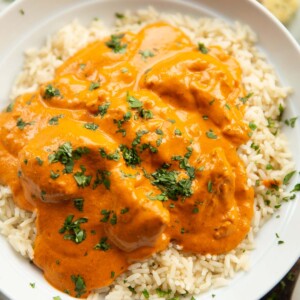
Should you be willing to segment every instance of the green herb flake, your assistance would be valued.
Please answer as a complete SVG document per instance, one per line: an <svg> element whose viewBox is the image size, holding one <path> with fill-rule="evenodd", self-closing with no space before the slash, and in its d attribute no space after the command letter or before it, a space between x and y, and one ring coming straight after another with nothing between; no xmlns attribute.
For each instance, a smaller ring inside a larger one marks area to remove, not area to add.
<svg viewBox="0 0 300 300"><path fill-rule="evenodd" d="M139 114L142 118L146 120L151 119L153 118L153 114L151 110L149 110L141 109L140 113Z"/></svg>
<svg viewBox="0 0 300 300"><path fill-rule="evenodd" d="M257 125L253 122L249 122L249 125L248 125L251 130L253 131L257 129Z"/></svg>
<svg viewBox="0 0 300 300"><path fill-rule="evenodd" d="M80 225L88 222L88 218L80 218L76 220L73 223L74 215L68 215L64 222L63 226L59 231L60 234L64 234L64 239L66 240L70 240L78 244L84 241L86 237L86 231L80 228Z"/></svg>
<svg viewBox="0 0 300 300"><path fill-rule="evenodd" d="M111 39L106 42L106 46L112 49L114 53L118 53L121 54L126 52L127 44L122 44L121 41L125 34L120 34L116 35L111 35Z"/></svg>
<svg viewBox="0 0 300 300"><path fill-rule="evenodd" d="M16 125L20 130L24 130L25 127L31 125L35 124L32 122L24 122L22 118L18 118L17 121Z"/></svg>
<svg viewBox="0 0 300 300"><path fill-rule="evenodd" d="M77 199L73 199L74 206L77 210L82 212L83 210L84 203L84 199L82 198L75 198Z"/></svg>
<svg viewBox="0 0 300 300"><path fill-rule="evenodd" d="M149 299L150 297L149 293L145 288L142 292L143 295L145 299Z"/></svg>
<svg viewBox="0 0 300 300"><path fill-rule="evenodd" d="M53 300L61 300L61 297L60 296L57 296L53 297Z"/></svg>
<svg viewBox="0 0 300 300"><path fill-rule="evenodd" d="M135 167L135 166L140 164L141 162L141 160L136 150L137 149L132 148L128 148L128 147L124 145L120 145L120 149L122 153L123 157L124 160L127 166Z"/></svg>
<svg viewBox="0 0 300 300"><path fill-rule="evenodd" d="M284 241L280 240L278 241L278 245L284 244Z"/></svg>
<svg viewBox="0 0 300 300"><path fill-rule="evenodd" d="M100 170L98 169L96 173L96 178L93 184L92 188L95 189L100 185L103 184L106 189L109 190L110 190L110 188L111 182L109 176L110 178L111 173L109 171L105 170Z"/></svg>
<svg viewBox="0 0 300 300"><path fill-rule="evenodd" d="M198 207L194 207L192 211L193 214L195 214L199 213L199 208Z"/></svg>
<svg viewBox="0 0 300 300"><path fill-rule="evenodd" d="M20 9L19 12L21 15L25 15L25 11L22 9Z"/></svg>
<svg viewBox="0 0 300 300"><path fill-rule="evenodd" d="M111 276L109 277L114 278L115 276L115 272L113 271L111 271Z"/></svg>
<svg viewBox="0 0 300 300"><path fill-rule="evenodd" d="M43 165L43 161L40 157L36 157L36 160L39 166L42 166Z"/></svg>
<svg viewBox="0 0 300 300"><path fill-rule="evenodd" d="M73 176L76 182L78 187L83 188L89 186L91 181L92 177L91 175L85 175L85 173L86 169L82 166L80 166L81 170L81 172L76 172Z"/></svg>
<svg viewBox="0 0 300 300"><path fill-rule="evenodd" d="M116 225L117 223L117 215L114 213L113 213L111 218L110 219L110 224L112 225Z"/></svg>
<svg viewBox="0 0 300 300"><path fill-rule="evenodd" d="M107 251L111 248L111 245L107 243L108 238L106 237L102 237L99 243L96 245L94 247L95 250Z"/></svg>
<svg viewBox="0 0 300 300"><path fill-rule="evenodd" d="M14 105L14 103L11 103L7 106L6 111L7 112L12 112Z"/></svg>
<svg viewBox="0 0 300 300"><path fill-rule="evenodd" d="M211 139L217 139L217 135L214 133L212 129L210 129L210 130L206 132L206 136Z"/></svg>
<svg viewBox="0 0 300 300"><path fill-rule="evenodd" d="M182 132L178 129L175 129L174 134L177 136L182 136Z"/></svg>
<svg viewBox="0 0 300 300"><path fill-rule="evenodd" d="M32 287L30 288L35 288L35 285L37 284L33 283L28 284Z"/></svg>
<svg viewBox="0 0 300 300"><path fill-rule="evenodd" d="M125 17L124 14L116 12L115 15L115 17L119 19L123 19Z"/></svg>
<svg viewBox="0 0 300 300"><path fill-rule="evenodd" d="M293 190L290 192L299 192L300 190L300 183L299 183L295 185Z"/></svg>
<svg viewBox="0 0 300 300"><path fill-rule="evenodd" d="M107 102L100 106L98 106L98 115L102 116L100 117L103 118L105 114L106 114L108 109L110 105L111 104Z"/></svg>
<svg viewBox="0 0 300 300"><path fill-rule="evenodd" d="M134 288L130 286L128 287L129 291L130 291L134 294L136 294L136 292Z"/></svg>
<svg viewBox="0 0 300 300"><path fill-rule="evenodd" d="M74 289L76 293L76 297L80 297L87 292L86 289L86 285L84 280L82 276L78 275L77 276L73 275L71 275L71 279L74 284L75 284L75 288Z"/></svg>
<svg viewBox="0 0 300 300"><path fill-rule="evenodd" d="M213 184L211 180L209 182L208 180L207 189L209 193L212 193L212 190Z"/></svg>
<svg viewBox="0 0 300 300"><path fill-rule="evenodd" d="M208 120L208 116L207 115L203 115L202 118L204 120Z"/></svg>
<svg viewBox="0 0 300 300"><path fill-rule="evenodd" d="M97 124L93 123L86 123L82 126L85 128L89 130L90 130L94 131L98 129L99 127Z"/></svg>
<svg viewBox="0 0 300 300"><path fill-rule="evenodd" d="M158 288L157 287L156 292L159 297L164 297L171 294L172 291L171 290L165 291L161 290L163 289Z"/></svg>
<svg viewBox="0 0 300 300"><path fill-rule="evenodd" d="M280 102L278 109L279 110L279 114L277 118L278 121L281 121L282 119L283 114L284 112L284 108Z"/></svg>
<svg viewBox="0 0 300 300"><path fill-rule="evenodd" d="M294 118L286 119L284 123L288 126L291 126L289 127L294 128L297 120L299 118L297 117L292 117Z"/></svg>
<svg viewBox="0 0 300 300"><path fill-rule="evenodd" d="M226 103L225 106L226 109L231 110L231 109L230 105Z"/></svg>
<svg viewBox="0 0 300 300"><path fill-rule="evenodd" d="M129 95L129 94L128 92L126 99L129 104L130 108L132 109L141 108L143 106L143 102L142 102L133 96Z"/></svg>
<svg viewBox="0 0 300 300"><path fill-rule="evenodd" d="M107 223L109 220L111 212L112 211L104 209L101 211L101 215L104 217L101 219L100 218L100 222Z"/></svg>
<svg viewBox="0 0 300 300"><path fill-rule="evenodd" d="M160 129L156 129L156 131L155 131L157 135L163 135L163 131Z"/></svg>
<svg viewBox="0 0 300 300"><path fill-rule="evenodd" d="M51 118L48 122L49 125L58 125L59 123L59 119L64 117L64 115L62 114L55 116Z"/></svg>
<svg viewBox="0 0 300 300"><path fill-rule="evenodd" d="M150 57L154 57L155 55L152 51L148 50L143 50L145 51L140 50L139 53L142 57L144 60L145 60Z"/></svg>
<svg viewBox="0 0 300 300"><path fill-rule="evenodd" d="M198 49L201 53L206 54L208 53L208 49L207 48L204 44L199 42L198 45Z"/></svg>
<svg viewBox="0 0 300 300"><path fill-rule="evenodd" d="M176 122L176 120L172 119L167 119L167 121L173 124L177 123Z"/></svg>
<svg viewBox="0 0 300 300"><path fill-rule="evenodd" d="M82 63L80 64L79 65L80 69L83 70L86 68L86 64Z"/></svg>
<svg viewBox="0 0 300 300"><path fill-rule="evenodd" d="M267 164L266 166L266 170L273 170L273 166L271 164Z"/></svg>
<svg viewBox="0 0 300 300"><path fill-rule="evenodd" d="M59 173L55 173L52 169L50 172L50 178L54 180L55 180L61 175Z"/></svg>
<svg viewBox="0 0 300 300"><path fill-rule="evenodd" d="M249 99L249 98L253 96L253 93L249 93L244 97L240 97L239 99L244 105Z"/></svg>
<svg viewBox="0 0 300 300"><path fill-rule="evenodd" d="M54 87L50 84L45 88L45 90L43 98L46 99L50 99L54 97L61 96L59 89L58 89Z"/></svg>
<svg viewBox="0 0 300 300"><path fill-rule="evenodd" d="M121 69L121 71L124 75L124 73L128 73L129 69L128 71L128 68L125 67Z"/></svg>
<svg viewBox="0 0 300 300"><path fill-rule="evenodd" d="M89 87L89 90L92 91L98 89L100 87L100 83L98 82L92 82Z"/></svg>
<svg viewBox="0 0 300 300"><path fill-rule="evenodd" d="M290 180L296 172L297 171L293 171L289 173L284 177L283 182L284 185L288 185Z"/></svg>
<svg viewBox="0 0 300 300"><path fill-rule="evenodd" d="M127 207L124 208L120 210L122 211L119 213L124 214L125 214L129 212L129 208Z"/></svg>

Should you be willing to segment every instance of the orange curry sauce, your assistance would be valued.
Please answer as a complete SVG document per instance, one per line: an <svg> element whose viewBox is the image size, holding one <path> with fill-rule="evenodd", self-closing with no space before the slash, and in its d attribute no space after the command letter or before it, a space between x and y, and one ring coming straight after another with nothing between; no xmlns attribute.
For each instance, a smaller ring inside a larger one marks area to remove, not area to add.
<svg viewBox="0 0 300 300"><path fill-rule="evenodd" d="M34 243L34 263L43 270L46 278L52 285L77 297L86 296L94 289L111 284L133 261L140 260L166 248L171 240L182 247L185 252L220 254L235 248L248 233L253 212L253 190L247 186L245 167L236 152L237 147L248 140L251 130L243 121L244 101L240 101L244 94L239 63L217 47L197 46L180 30L162 22L149 25L136 34L115 35L89 45L62 64L56 71L54 80L41 86L38 91L18 97L13 105L0 115L0 183L11 187L16 204L23 209L37 212L37 237Z"/></svg>

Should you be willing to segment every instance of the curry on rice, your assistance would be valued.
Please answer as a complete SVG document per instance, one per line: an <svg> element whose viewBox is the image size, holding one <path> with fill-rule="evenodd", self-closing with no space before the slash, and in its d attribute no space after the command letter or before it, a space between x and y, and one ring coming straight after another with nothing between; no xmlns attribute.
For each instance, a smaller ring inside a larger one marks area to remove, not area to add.
<svg viewBox="0 0 300 300"><path fill-rule="evenodd" d="M245 167L235 151L252 136L253 127L243 122L245 103L249 97L242 86L241 71L238 62L219 47L206 47L202 44L195 45L181 30L163 22L149 24L136 34L132 33L116 34L90 44L65 62L57 69L54 80L43 85L35 92L22 95L0 115L0 182L11 187L15 202L22 210L37 211L37 235L34 248L34 263L43 270L46 278L52 285L75 296L85 296L93 290L111 284L132 262L143 259L166 248L171 241L181 246L184 252L220 254L234 249L245 237L249 230L253 212L254 189L248 187Z"/></svg>

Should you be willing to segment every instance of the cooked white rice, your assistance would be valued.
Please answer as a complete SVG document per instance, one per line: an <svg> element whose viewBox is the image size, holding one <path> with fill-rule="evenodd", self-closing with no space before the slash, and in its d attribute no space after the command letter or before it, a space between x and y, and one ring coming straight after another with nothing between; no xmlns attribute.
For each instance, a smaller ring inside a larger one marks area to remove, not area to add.
<svg viewBox="0 0 300 300"><path fill-rule="evenodd" d="M281 186L278 192L268 193L261 181L265 179L273 179L282 181L285 175L293 170L294 166L285 138L280 131L280 124L275 121L275 127L279 127L277 135L272 134L273 128L268 127L268 118L275 119L279 116L279 105L285 106L285 101L290 92L290 88L282 87L273 69L256 47L257 38L248 26L238 23L228 24L221 20L204 18L195 19L179 14L161 14L150 8L136 13L126 12L124 19L117 19L114 31L137 31L146 24L158 20L164 20L181 28L195 43L201 42L208 46L213 45L219 45L239 61L243 71L243 82L247 92L252 92L253 96L248 100L249 104L245 116L246 123L254 121L257 127L250 141L239 148L239 154L246 166L248 177L248 185L255 187L255 211L250 232L242 243L235 249L226 254L220 255L192 255L182 253L178 247L170 244L169 248L145 261L133 264L126 273L116 279L113 285L89 296L89 300L105 299L110 300L144 299L142 291L147 290L150 295L150 299L166 299L176 295L192 295L199 294L209 289L224 286L239 270L247 270L249 262L248 257L249 251L255 248L254 237L259 229L277 209L283 197L287 196L285 186ZM88 28L75 21L64 27L53 36L48 38L45 46L40 49L30 49L25 52L26 57L23 70L18 77L15 85L12 90L12 99L25 92L36 90L40 83L53 79L55 68L81 48L90 42L108 35L112 31L104 27L100 20L94 20ZM4 187L0 189L0 233L6 236L13 248L27 258L33 259L33 246L35 235L35 215L21 210L13 204L11 194L8 188ZM157 292L158 288L164 291L169 291L168 295L160 298ZM251 147L252 142L258 145L260 150L256 150ZM272 165L273 169L266 170L268 164Z"/></svg>

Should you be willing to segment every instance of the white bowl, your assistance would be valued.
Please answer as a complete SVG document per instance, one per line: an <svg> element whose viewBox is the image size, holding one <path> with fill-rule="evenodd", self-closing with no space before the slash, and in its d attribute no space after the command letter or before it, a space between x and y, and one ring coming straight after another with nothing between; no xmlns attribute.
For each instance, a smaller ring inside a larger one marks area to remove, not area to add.
<svg viewBox="0 0 300 300"><path fill-rule="evenodd" d="M236 20L249 24L259 37L259 45L262 51L266 53L269 60L275 67L281 79L282 83L293 87L295 93L290 97L285 117L300 115L300 84L299 80L300 62L300 53L299 46L284 27L269 13L255 1L247 0L201 0L197 1L163 0L63 0L21 0L16 2L0 15L0 109L7 105L9 92L16 75L20 70L23 59L22 54L25 49L34 46L40 46L46 41L46 36L52 34L64 25L70 22L75 18L86 24L94 17L101 17L107 25L112 24L115 12L127 9L136 9L151 5L160 11L177 12L197 17L202 16L208 16L221 18L231 22ZM249 272L238 274L231 282L229 286L215 291L216 299L229 300L238 299L249 300L258 299L271 289L285 274L298 258L300 253L300 214L299 195L296 200L283 206L281 210L281 219L271 219L263 228L256 238L257 248L251 255L251 267ZM4 238L0 236L0 290L13 300L25 299L36 300L51 299L58 294L63 300L72 298L54 289L44 280L42 273L13 251ZM295 129L285 129L298 170L300 165L299 150L299 123ZM285 243L278 247L274 232L278 232ZM211 292L199 297L203 299L211 299ZM35 282L36 286L33 290L28 283ZM295 184L299 178L294 178L291 186ZM20 10L25 11L24 15L20 14Z"/></svg>

